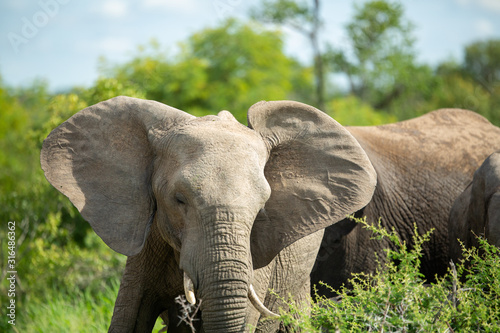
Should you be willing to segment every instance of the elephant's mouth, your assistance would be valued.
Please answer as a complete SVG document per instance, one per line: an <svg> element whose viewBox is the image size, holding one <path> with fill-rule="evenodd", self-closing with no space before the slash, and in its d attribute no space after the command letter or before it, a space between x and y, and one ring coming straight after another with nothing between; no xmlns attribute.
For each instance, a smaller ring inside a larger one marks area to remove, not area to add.
<svg viewBox="0 0 500 333"><path fill-rule="evenodd" d="M249 286L248 297L253 306L261 313L261 315L267 318L278 318L279 315L269 310L261 301L258 297L251 283ZM194 285L192 281L184 271L184 288L186 299L190 304L196 304L196 299L195 294Z"/></svg>

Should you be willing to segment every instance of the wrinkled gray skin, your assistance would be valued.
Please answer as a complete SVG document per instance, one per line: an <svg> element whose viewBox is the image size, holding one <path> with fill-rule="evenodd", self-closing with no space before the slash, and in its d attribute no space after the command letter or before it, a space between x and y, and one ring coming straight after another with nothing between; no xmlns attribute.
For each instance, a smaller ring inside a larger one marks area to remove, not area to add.
<svg viewBox="0 0 500 333"><path fill-rule="evenodd" d="M41 154L41 165L50 183L69 198L96 232L112 249L129 256L115 306L109 332L150 332L159 314L168 322L168 332L184 331L187 327L179 326L174 298L183 293L183 272L193 281L197 299L201 299L201 321L195 323L200 332L242 332L257 324L260 331L274 332L280 327L277 321L264 321L248 299L249 285L253 285L259 297L270 310L277 312L281 302L267 291L272 288L283 297L293 294L296 300L306 300L309 290L309 275L320 244L324 228L366 205L372 196L376 181L375 173L365 153L348 131L322 112L304 104L289 101L261 102L251 107L248 114L249 127L242 126L227 110L217 116L195 117L160 103L125 97L117 97L80 111L53 131L44 142Z"/></svg>
<svg viewBox="0 0 500 333"><path fill-rule="evenodd" d="M407 244L413 244L413 222L417 225L420 235L434 228L430 242L424 243L422 262L422 272L431 281L436 273L443 274L449 266L448 245L448 216L454 201L471 181L473 173L487 156L500 147L500 129L494 126L484 118L474 112L457 109L441 109L414 119L393 124L369 127L353 127L347 128L365 150L377 173L377 186L372 199L366 207L355 214L359 217L366 216L369 223L376 223L380 217L382 225L390 231L393 227ZM384 254L382 249L390 245L386 242L370 239L371 233L352 221L345 220L326 228L324 237L313 272L311 283L318 284L320 280L336 288L347 282L352 272L373 272L376 267L375 252L383 259ZM326 289L320 288L321 293L332 296Z"/></svg>
<svg viewBox="0 0 500 333"><path fill-rule="evenodd" d="M459 238L466 248L474 247L478 247L477 235L485 238L493 245L500 247L500 151L497 151L488 157L475 173L473 179L464 191L455 201L451 210L449 222L450 238L450 256L454 261L461 257L462 248L458 240Z"/></svg>

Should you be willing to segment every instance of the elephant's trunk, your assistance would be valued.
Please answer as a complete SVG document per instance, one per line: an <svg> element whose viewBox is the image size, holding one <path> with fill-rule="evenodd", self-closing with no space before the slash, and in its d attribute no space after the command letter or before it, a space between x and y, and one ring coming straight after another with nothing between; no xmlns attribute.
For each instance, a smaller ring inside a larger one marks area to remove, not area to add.
<svg viewBox="0 0 500 333"><path fill-rule="evenodd" d="M250 282L252 275L252 268L249 239L249 227L239 219L235 220L221 219L214 221L203 221L203 241L191 242L193 246L189 254L181 252L181 263L188 275L193 278L197 291L196 295L201 301L203 327L205 332L246 332L246 318L249 306L248 295Z"/></svg>
<svg viewBox="0 0 500 333"><path fill-rule="evenodd" d="M248 306L248 269L233 262L225 262L216 266L216 270L207 274L201 284L199 294L202 301L202 316L204 332L241 332L246 331L246 318Z"/></svg>

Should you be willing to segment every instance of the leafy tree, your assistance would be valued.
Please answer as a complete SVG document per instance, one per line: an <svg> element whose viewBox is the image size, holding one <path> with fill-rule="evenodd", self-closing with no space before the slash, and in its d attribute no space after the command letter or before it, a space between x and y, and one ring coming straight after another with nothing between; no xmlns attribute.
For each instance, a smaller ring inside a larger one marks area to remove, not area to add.
<svg viewBox="0 0 500 333"><path fill-rule="evenodd" d="M349 49L330 48L326 56L336 72L345 74L348 80L350 93L357 96L377 109L384 109L396 114L402 111L390 106L394 101L408 93L415 92L422 88L421 84L427 80L428 76L422 80L415 80L416 75L422 77L422 73L432 74L428 67L418 65L415 58L414 39L411 35L413 25L403 17L403 6L399 3L394 3L382 0L376 0L355 6L355 15L346 27L350 45Z"/></svg>
<svg viewBox="0 0 500 333"><path fill-rule="evenodd" d="M6 135L0 138L0 146L9 148L0 152L7 163L2 170L0 193L0 220L5 221L14 221L16 229L16 268L17 274L16 301L19 306L33 298L38 298L53 290L64 292L90 288L97 292L110 283L109 279L101 280L94 280L98 275L116 278L121 274L123 259L103 245L71 203L47 182L40 167L39 156L43 140L50 131L76 112L86 107L87 103L75 94L51 96L37 85L33 87L13 90L0 89L0 110L1 115L9 129ZM0 255L0 264L2 278L0 284L0 298L3 302L7 296L5 274L7 270L7 255ZM7 239L7 228L1 228L0 234L1 239ZM0 253L6 254L7 242L1 242Z"/></svg>
<svg viewBox="0 0 500 333"><path fill-rule="evenodd" d="M0 180L3 192L12 191L16 186L15 179L25 174L26 161L22 153L22 147L17 139L17 133L24 132L28 129L27 123L30 121L29 115L20 105L15 98L10 95L5 87L0 86L0 113L2 121L0 123Z"/></svg>
<svg viewBox="0 0 500 333"><path fill-rule="evenodd" d="M469 78L474 84L472 91L467 95L469 104L472 104L472 108L485 116L496 125L500 127L500 39L491 39L493 40L480 41L472 43L466 46L464 62L462 66L462 71L465 77L464 79Z"/></svg>
<svg viewBox="0 0 500 333"><path fill-rule="evenodd" d="M130 96L155 100L179 108L189 110L197 107L200 103L200 99L207 83L205 73L206 64L201 59L193 59L187 60L181 56L176 59L171 59L167 52L163 50L156 40L151 40L146 46L139 46L138 51L134 58L124 64L110 65L105 60L101 60L101 71L103 76L91 90L93 95L92 102L96 102L113 96L102 96L99 85L106 85L106 91L116 96L118 92Z"/></svg>
<svg viewBox="0 0 500 333"><path fill-rule="evenodd" d="M309 39L313 53L313 57L315 80L315 92L316 98L315 102L318 108L324 110L325 106L325 71L323 63L323 53L322 55L319 39L319 35L322 23L320 16L320 0L313 0L311 4L303 1L287 0L263 0L260 8L254 8L251 12L251 17L262 22L286 25L303 34Z"/></svg>
<svg viewBox="0 0 500 333"><path fill-rule="evenodd" d="M490 91L500 84L500 39L491 39L493 40L480 41L470 44L465 48L464 71L478 82L486 89Z"/></svg>
<svg viewBox="0 0 500 333"><path fill-rule="evenodd" d="M101 77L96 80L94 85L88 89L81 91L78 95L85 101L87 105L92 105L117 96L122 95L139 98L145 98L146 94L143 87L139 87L133 83L126 80L122 81L115 78L109 78Z"/></svg>
<svg viewBox="0 0 500 333"><path fill-rule="evenodd" d="M260 100L269 100L286 99L292 90L291 80L300 68L296 62L284 55L282 37L280 33L253 26L249 24L242 24L230 19L223 26L213 29L207 29L193 35L186 44L186 59L200 59L206 62L206 78L208 83L205 88L205 101L204 105L206 109L217 110L228 108L235 111L240 120L246 118L246 111L249 106Z"/></svg>
<svg viewBox="0 0 500 333"><path fill-rule="evenodd" d="M156 100L181 109L198 116L218 112L224 109L231 111L240 121L245 122L247 108L259 100L269 100L284 99L293 94L291 82L297 82L308 76L306 70L283 53L283 41L280 33L232 20L228 20L218 27L205 29L192 35L187 41L181 44L181 52L174 57L168 55L154 42L140 50L139 54L127 63L112 67L104 65L103 70L108 79L114 79L125 87L139 88L146 98ZM302 82L299 87L305 87Z"/></svg>
<svg viewBox="0 0 500 333"><path fill-rule="evenodd" d="M347 126L365 126L378 125L397 122L398 119L393 115L387 114L386 112L374 110L370 105L364 102L354 95L347 95L349 96L335 98L328 102L327 105L328 114L342 125Z"/></svg>
<svg viewBox="0 0 500 333"><path fill-rule="evenodd" d="M464 64L460 64L452 61L441 63L436 69L434 82L431 95L424 103L424 108L428 110L450 107L468 109L476 112L484 116L494 124L500 126L500 114L498 111L500 107L500 99L498 95L500 92L500 86L492 84L487 88L474 79L466 72Z"/></svg>

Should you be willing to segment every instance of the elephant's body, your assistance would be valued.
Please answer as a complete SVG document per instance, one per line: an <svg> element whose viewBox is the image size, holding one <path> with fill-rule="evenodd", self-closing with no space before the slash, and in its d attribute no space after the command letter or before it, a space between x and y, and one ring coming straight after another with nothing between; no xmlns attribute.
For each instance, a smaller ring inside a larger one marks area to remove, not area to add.
<svg viewBox="0 0 500 333"><path fill-rule="evenodd" d="M466 188L455 201L451 210L449 220L449 228L450 256L454 261L461 257L462 251L462 246L458 240L461 241L464 247L469 248L473 246L477 248L479 244L476 238L480 236L485 238L492 244L498 247L500 246L500 150L489 156L481 165L475 173L473 178Z"/></svg>
<svg viewBox="0 0 500 333"><path fill-rule="evenodd" d="M449 260L448 251L448 215L454 200L465 188L470 181L474 171L488 155L500 147L500 129L494 126L482 117L470 111L453 109L442 109L411 120L393 124L371 127L352 127L348 129L365 150L377 173L377 186L371 201L365 208L357 212L356 216L366 216L369 223L376 223L380 217L382 225L390 230L394 228L402 239L411 245L415 222L420 235L434 228L430 242L424 243L422 262L422 271L431 281L435 274L444 273L447 269ZM375 252L383 259L383 248L390 246L387 241L371 240L371 232L348 219L327 228L312 276L312 284L317 284L322 281L336 288L347 282L353 272L373 272L377 266Z"/></svg>
<svg viewBox="0 0 500 333"><path fill-rule="evenodd" d="M270 287L285 299L290 293L299 301L308 301L310 272L320 245L324 228L366 205L372 196L376 181L375 171L360 145L348 131L321 111L301 103L285 101L256 103L248 112L249 127L243 126L226 110L216 116L196 117L160 103L125 97L117 97L81 110L53 131L44 142L41 154L41 165L50 183L69 198L100 237L113 249L129 257L127 262L109 332L150 332L159 314L168 324L168 332L185 331L188 327L177 327L179 308L174 299L184 293L190 304L200 300L201 320L193 323L201 332L243 332L256 325L259 331L272 332L279 329L280 322L260 321L261 316L275 316L265 305L277 312L283 301L268 292Z"/></svg>

